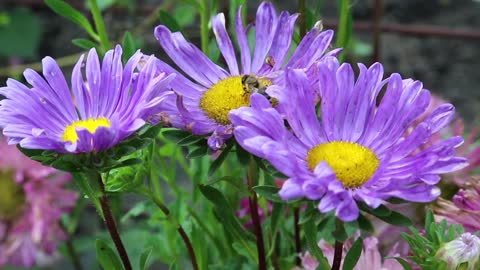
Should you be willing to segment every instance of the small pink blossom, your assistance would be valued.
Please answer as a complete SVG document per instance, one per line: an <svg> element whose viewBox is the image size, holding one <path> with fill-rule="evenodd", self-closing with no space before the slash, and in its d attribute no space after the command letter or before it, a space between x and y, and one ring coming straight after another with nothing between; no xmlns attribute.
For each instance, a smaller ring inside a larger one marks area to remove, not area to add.
<svg viewBox="0 0 480 270"><path fill-rule="evenodd" d="M25 156L14 146L8 145L4 139L0 137L0 186L5 189L0 191L4 203L0 210L0 267L7 265L30 267L38 263L46 257L55 257L59 240L65 240L66 236L59 224L62 214L69 212L75 205L77 194L68 190L63 186L70 180L70 176L66 174L61 174L53 168L46 167L37 162L32 160Z"/></svg>
<svg viewBox="0 0 480 270"><path fill-rule="evenodd" d="M383 260L378 248L378 239L374 237L368 237L363 240L363 249L359 259L354 269L355 270L403 270L403 268L395 259L387 259ZM301 258L302 264L302 268L294 268L294 270L315 270L319 263L311 256L309 252L306 252ZM326 241L322 240L319 243L319 247L321 248L324 255L331 266L333 262L334 252L334 247ZM344 249L342 255L342 264L343 266L343 261L348 250L352 245L348 242L344 245ZM398 256L392 249L389 256Z"/></svg>

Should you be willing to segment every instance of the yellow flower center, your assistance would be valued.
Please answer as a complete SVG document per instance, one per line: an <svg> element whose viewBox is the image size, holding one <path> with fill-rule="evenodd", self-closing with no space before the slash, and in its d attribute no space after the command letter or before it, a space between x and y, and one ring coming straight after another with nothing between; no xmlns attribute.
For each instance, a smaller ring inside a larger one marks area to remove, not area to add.
<svg viewBox="0 0 480 270"><path fill-rule="evenodd" d="M18 215L22 213L25 203L25 194L22 186L17 183L14 178L14 171L0 171L0 221L9 221L15 219Z"/></svg>
<svg viewBox="0 0 480 270"><path fill-rule="evenodd" d="M96 131L98 127L110 127L110 123L109 120L104 117L99 117L101 118L93 119L95 118L90 118L86 120L79 120L74 122L66 127L65 129L62 138L64 142L69 141L73 143L77 141L78 139L78 135L76 131L76 127L81 127L87 129L92 135Z"/></svg>
<svg viewBox="0 0 480 270"><path fill-rule="evenodd" d="M246 106L250 106L250 98L251 92L249 92L247 87L242 82L242 75L238 76L233 76L221 80L214 85L204 93L200 101L200 107L207 115L218 123L223 125L227 125L231 123L228 114L231 110ZM269 86L272 84L270 80L263 78L257 78L260 85Z"/></svg>
<svg viewBox="0 0 480 270"><path fill-rule="evenodd" d="M380 161L372 150L356 143L340 141L334 141L332 142L319 144L309 150L306 158L309 168L313 171L320 161L325 161L335 173L337 179L347 188L356 188L361 186L370 179L377 169L379 165Z"/></svg>

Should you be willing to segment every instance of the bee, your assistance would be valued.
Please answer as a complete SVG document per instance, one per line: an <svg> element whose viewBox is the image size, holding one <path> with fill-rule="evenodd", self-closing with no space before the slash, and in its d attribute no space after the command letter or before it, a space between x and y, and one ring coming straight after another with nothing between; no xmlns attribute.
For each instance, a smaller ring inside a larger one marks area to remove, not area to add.
<svg viewBox="0 0 480 270"><path fill-rule="evenodd" d="M260 94L264 96L265 96L270 102L271 98L266 92L267 87L271 85L271 81L265 78L259 77L257 77L253 75L243 75L241 79L241 80L245 93L251 94L256 93Z"/></svg>

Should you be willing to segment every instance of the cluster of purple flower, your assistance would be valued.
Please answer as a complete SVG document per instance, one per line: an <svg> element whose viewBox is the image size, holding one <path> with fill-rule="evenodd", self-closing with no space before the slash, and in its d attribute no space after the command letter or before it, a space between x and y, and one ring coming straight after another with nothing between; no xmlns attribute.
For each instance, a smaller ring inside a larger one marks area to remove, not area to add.
<svg viewBox="0 0 480 270"><path fill-rule="evenodd" d="M101 64L94 48L86 57L85 78L82 74L84 58L79 59L73 70L70 88L57 63L48 56L43 61L43 77L31 69L23 74L30 87L10 78L0 92L6 98L0 101L0 126L11 144L18 144L25 148L52 150L62 153L99 152L111 148L135 132L147 122L159 117L164 124L190 131L197 135L208 136L208 145L215 150L222 149L226 141L233 138L247 151L268 161L288 178L279 193L283 200L305 198L319 202L318 208L321 213L333 212L342 221L356 220L359 215L358 201L374 209L392 197L414 202L430 202L441 194L436 184L441 180L439 174L454 172L465 167L467 158L456 156L455 149L463 143L463 136L454 136L426 145L436 133L449 124L455 112L452 104L441 104L419 122L430 101L430 92L418 81L402 78L397 73L384 78L383 65L376 63L369 67L359 64L357 77L351 64L341 64L336 57L341 49L329 49L333 34L330 30L322 31L321 23L314 26L291 52L295 21L298 15L281 12L279 16L271 3L264 2L258 8L254 28L243 25L239 9L235 22L235 36L239 50L239 58L226 28L224 14L213 17L212 26L219 48L229 71L214 63L179 32L172 33L166 26L158 26L154 33L164 51L179 68L174 68L154 57L137 52L123 66L120 46L107 52ZM247 37L249 31L255 31L255 45L251 47Z"/></svg>

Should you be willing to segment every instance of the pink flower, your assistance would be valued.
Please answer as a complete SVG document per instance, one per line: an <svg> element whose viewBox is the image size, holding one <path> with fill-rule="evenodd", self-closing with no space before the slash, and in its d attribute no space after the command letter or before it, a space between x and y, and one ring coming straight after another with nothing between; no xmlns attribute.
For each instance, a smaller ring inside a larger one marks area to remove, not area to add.
<svg viewBox="0 0 480 270"><path fill-rule="evenodd" d="M70 175L58 173L55 169L46 167L35 161L31 160L25 156L14 146L7 145L5 139L0 137L0 262L0 266L7 265L30 267L38 263L40 259L44 260L45 256L50 257L55 255L59 241L64 240L66 236L59 224L62 214L71 210L76 202L77 194L64 188L64 184L70 180Z"/></svg>
<svg viewBox="0 0 480 270"><path fill-rule="evenodd" d="M476 180L466 184L464 188L460 189L451 201L440 198L438 199L436 207L434 209L436 220L440 221L446 219L448 223L457 224L462 224L467 232L475 232L480 230L480 183Z"/></svg>
<svg viewBox="0 0 480 270"><path fill-rule="evenodd" d="M378 248L378 239L374 237L366 237L363 242L363 249L360 257L354 269L355 270L403 270L403 268L395 259L389 259L383 260ZM319 263L307 252L301 257L302 264L302 268L294 268L297 270L303 269L304 270L315 270ZM320 240L319 246L322 250L330 265L332 264L334 255L334 247L324 240ZM348 250L351 246L351 244L347 242L344 246L344 250L342 254L342 266L343 264L343 260ZM392 252L394 249L389 252L389 256L399 256Z"/></svg>

